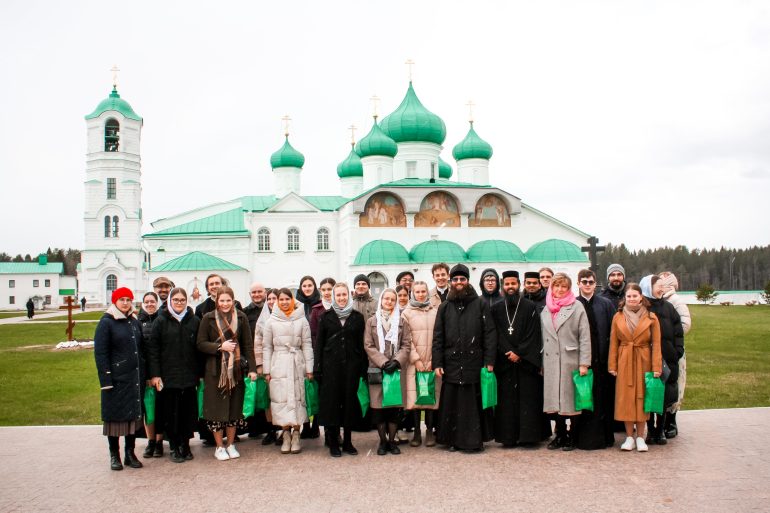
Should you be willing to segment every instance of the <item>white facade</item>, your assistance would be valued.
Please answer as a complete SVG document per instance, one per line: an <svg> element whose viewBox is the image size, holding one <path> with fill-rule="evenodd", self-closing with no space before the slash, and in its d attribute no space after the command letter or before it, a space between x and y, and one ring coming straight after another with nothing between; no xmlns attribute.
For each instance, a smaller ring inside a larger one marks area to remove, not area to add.
<svg viewBox="0 0 770 513"><path fill-rule="evenodd" d="M56 309L63 304L60 289L74 289L74 277L63 276L63 263L48 263L44 255L40 255L38 262L8 262L0 263L0 310L25 310L27 301L31 298L35 306L35 310L48 309Z"/></svg>

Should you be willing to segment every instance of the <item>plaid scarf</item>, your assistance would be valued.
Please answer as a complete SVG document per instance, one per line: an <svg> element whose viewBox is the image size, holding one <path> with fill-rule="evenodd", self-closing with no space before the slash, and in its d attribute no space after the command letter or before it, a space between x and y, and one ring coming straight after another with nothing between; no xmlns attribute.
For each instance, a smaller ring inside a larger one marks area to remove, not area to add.
<svg viewBox="0 0 770 513"><path fill-rule="evenodd" d="M218 386L222 391L228 391L236 387L235 367L240 365L240 348L236 336L238 328L238 319L237 312L232 311L232 322L228 322L226 318L220 314L220 310L215 310L215 318L220 342L232 341L236 344L234 352L221 351L221 371Z"/></svg>

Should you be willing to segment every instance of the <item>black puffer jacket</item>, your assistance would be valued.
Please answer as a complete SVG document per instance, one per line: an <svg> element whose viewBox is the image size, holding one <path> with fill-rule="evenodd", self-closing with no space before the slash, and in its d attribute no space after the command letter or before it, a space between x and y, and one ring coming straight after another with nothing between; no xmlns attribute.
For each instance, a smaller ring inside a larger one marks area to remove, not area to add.
<svg viewBox="0 0 770 513"><path fill-rule="evenodd" d="M98 323L94 338L94 355L101 388L101 419L106 422L114 422L138 420L142 414L142 405L145 375L144 377L145 365L142 352L143 348L141 325L134 316L126 317L113 305Z"/></svg>
<svg viewBox="0 0 770 513"><path fill-rule="evenodd" d="M149 377L150 376L149 367L149 357L148 350L152 327L154 320L158 317L160 310L157 311L153 314L149 314L143 310L137 314L137 319L141 325L143 338L143 356L145 363L145 375Z"/></svg>
<svg viewBox="0 0 770 513"><path fill-rule="evenodd" d="M684 331L681 322L680 316L673 305L664 299L660 298L648 298L651 304L650 312L655 313L659 320L661 332L661 347L662 355L671 369L678 368L678 361L684 354Z"/></svg>
<svg viewBox="0 0 770 513"><path fill-rule="evenodd" d="M469 285L467 295L460 298L454 298L454 291L450 290L447 301L440 305L435 324L432 351L432 368L443 368L444 372L443 380L448 383L459 384L479 383L481 367L494 364L496 359L497 336L496 329L489 308L485 302L481 301L473 288Z"/></svg>
<svg viewBox="0 0 770 513"><path fill-rule="evenodd" d="M198 381L199 357L196 343L200 321L194 314L190 307L181 322L177 321L167 309L162 311L152 326L152 334L148 347L150 377L161 377L165 388L182 389L196 386Z"/></svg>

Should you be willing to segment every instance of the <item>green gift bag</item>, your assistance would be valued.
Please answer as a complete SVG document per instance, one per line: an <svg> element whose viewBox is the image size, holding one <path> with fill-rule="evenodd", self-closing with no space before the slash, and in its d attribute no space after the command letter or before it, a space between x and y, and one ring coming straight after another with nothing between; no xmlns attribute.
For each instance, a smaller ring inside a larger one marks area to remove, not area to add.
<svg viewBox="0 0 770 513"><path fill-rule="evenodd" d="M318 413L319 409L318 386L317 382L306 378L305 381L306 405L308 417L313 417Z"/></svg>
<svg viewBox="0 0 770 513"><path fill-rule="evenodd" d="M156 389L152 386L146 386L144 393L145 421L149 425L154 424L155 420L156 393Z"/></svg>
<svg viewBox="0 0 770 513"><path fill-rule="evenodd" d="M429 371L424 372L416 371L415 375L416 383L416 396L415 405L436 405L435 390L435 375L433 372Z"/></svg>
<svg viewBox="0 0 770 513"><path fill-rule="evenodd" d="M665 385L660 378L655 378L653 372L645 372L644 413L654 413L663 414L664 405Z"/></svg>
<svg viewBox="0 0 770 513"><path fill-rule="evenodd" d="M574 393L575 407L575 411L587 410L592 411L594 410L593 397L593 374L592 369L588 369L586 376L581 376L579 370L573 370L573 382L575 386L575 395Z"/></svg>
<svg viewBox="0 0 770 513"><path fill-rule="evenodd" d="M260 376L255 383L255 411L263 410L267 410L270 406L270 400L268 383L264 377Z"/></svg>
<svg viewBox="0 0 770 513"><path fill-rule="evenodd" d="M247 377L244 384L245 386L244 398L242 412L244 418L248 418L253 416L255 412L256 388L256 382Z"/></svg>
<svg viewBox="0 0 770 513"><path fill-rule="evenodd" d="M481 380L480 378L482 401L482 408L485 409L497 406L497 381L494 372L490 372L486 367L482 367L481 372Z"/></svg>
<svg viewBox="0 0 770 513"><path fill-rule="evenodd" d="M370 406L370 400L368 384L366 380L363 377L359 379L359 383L357 392L357 396L361 407L362 417L365 416Z"/></svg>
<svg viewBox="0 0 770 513"><path fill-rule="evenodd" d="M203 380L200 380L197 388L198 410L198 418L203 418L204 393L204 389L205 385Z"/></svg>
<svg viewBox="0 0 770 513"><path fill-rule="evenodd" d="M383 394L382 406L383 408L403 406L401 383L401 370L396 370L392 373L383 373L383 380L382 384Z"/></svg>

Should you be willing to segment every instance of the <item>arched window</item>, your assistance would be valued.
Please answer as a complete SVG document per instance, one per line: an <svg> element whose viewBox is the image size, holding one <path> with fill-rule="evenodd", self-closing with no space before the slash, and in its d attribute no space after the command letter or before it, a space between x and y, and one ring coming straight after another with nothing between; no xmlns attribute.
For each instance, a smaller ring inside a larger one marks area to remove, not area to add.
<svg viewBox="0 0 770 513"><path fill-rule="evenodd" d="M329 230L323 226L322 228L318 229L317 234L317 251L327 251L330 249L329 238Z"/></svg>
<svg viewBox="0 0 770 513"><path fill-rule="evenodd" d="M258 230L257 236L258 251L263 252L267 252L271 250L270 231L267 227L263 227Z"/></svg>
<svg viewBox="0 0 770 513"><path fill-rule="evenodd" d="M299 231L296 227L291 227L287 232L287 251L300 251L300 244Z"/></svg>
<svg viewBox="0 0 770 513"><path fill-rule="evenodd" d="M106 277L106 283L107 301L110 301L112 292L117 289L117 277L113 274L111 274Z"/></svg>
<svg viewBox="0 0 770 513"><path fill-rule="evenodd" d="M112 219L112 237L118 237L119 229L119 221L118 216L113 216Z"/></svg>
<svg viewBox="0 0 770 513"><path fill-rule="evenodd" d="M104 221L104 237L108 239L111 235L111 220L110 216L105 216Z"/></svg>
<svg viewBox="0 0 770 513"><path fill-rule="evenodd" d="M116 119L112 118L105 123L105 147L104 151L109 152L117 152L119 149L119 137L120 128L119 123Z"/></svg>

